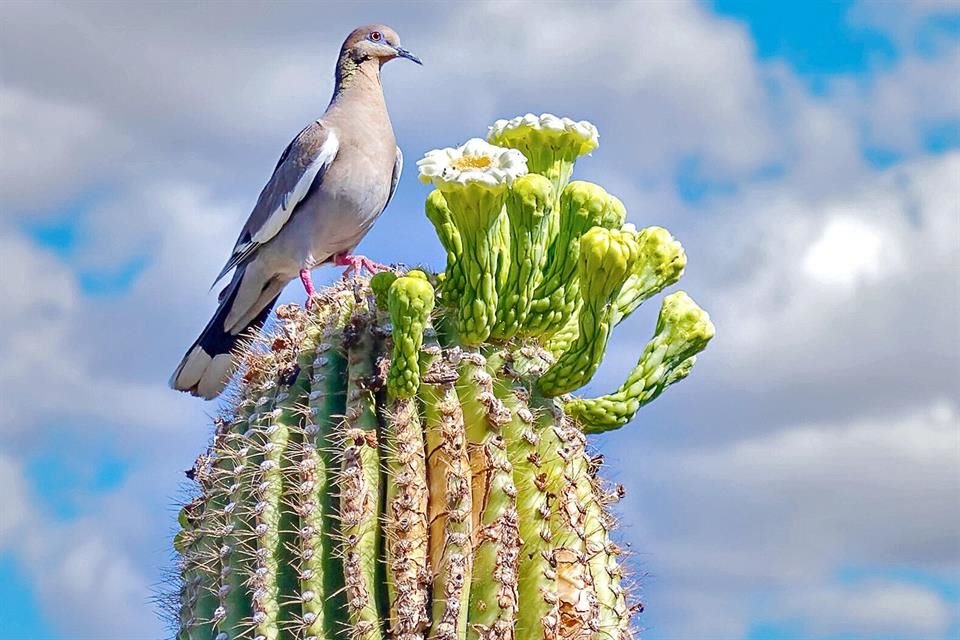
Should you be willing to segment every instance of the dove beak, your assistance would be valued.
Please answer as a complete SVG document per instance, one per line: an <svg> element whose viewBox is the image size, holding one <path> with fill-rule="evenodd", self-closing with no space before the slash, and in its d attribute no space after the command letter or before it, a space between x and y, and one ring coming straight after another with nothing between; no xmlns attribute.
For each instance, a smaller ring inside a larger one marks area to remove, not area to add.
<svg viewBox="0 0 960 640"><path fill-rule="evenodd" d="M419 65L422 65L422 61L415 55L403 47L397 46L395 49L397 56L400 57L405 58L414 62Z"/></svg>

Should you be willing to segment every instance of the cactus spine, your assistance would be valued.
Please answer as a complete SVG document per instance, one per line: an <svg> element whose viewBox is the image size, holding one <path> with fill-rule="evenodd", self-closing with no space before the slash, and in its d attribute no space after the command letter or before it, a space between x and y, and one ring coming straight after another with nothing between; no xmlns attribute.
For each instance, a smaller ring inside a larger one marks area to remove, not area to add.
<svg viewBox="0 0 960 640"><path fill-rule="evenodd" d="M444 271L387 272L338 284L316 296L310 313L292 305L278 309L275 332L251 345L210 447L194 465L199 496L183 508L175 546L180 555L181 586L176 603L177 640L604 640L631 637L632 604L607 507L617 498L597 478L597 464L588 456L586 434L624 427L640 407L686 375L714 332L708 317L683 291L665 297L655 334L621 387L594 399L567 395L591 381L617 324L643 302L678 280L686 263L682 248L663 228L627 225L622 203L595 184L569 181L576 158L597 147L593 126L546 116L528 116L492 126L490 139L502 148L474 139L461 148L432 152L420 163L421 177L435 185L425 207L448 256Z"/></svg>

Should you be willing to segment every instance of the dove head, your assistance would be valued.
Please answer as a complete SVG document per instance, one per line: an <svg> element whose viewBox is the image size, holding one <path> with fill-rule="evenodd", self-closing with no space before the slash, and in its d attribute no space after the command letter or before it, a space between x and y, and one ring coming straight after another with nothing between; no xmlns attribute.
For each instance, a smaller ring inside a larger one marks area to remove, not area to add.
<svg viewBox="0 0 960 640"><path fill-rule="evenodd" d="M378 67L395 58L405 58L421 65L420 59L402 46L398 35L391 27L384 25L375 24L360 27L354 30L346 39L341 50L340 60L341 64L350 63L361 65L368 61L375 61Z"/></svg>

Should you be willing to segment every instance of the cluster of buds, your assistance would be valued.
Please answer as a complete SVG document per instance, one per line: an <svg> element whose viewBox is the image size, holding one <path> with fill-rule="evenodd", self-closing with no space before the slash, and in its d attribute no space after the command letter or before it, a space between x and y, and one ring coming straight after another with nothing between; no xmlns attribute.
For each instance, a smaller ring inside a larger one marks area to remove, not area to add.
<svg viewBox="0 0 960 640"><path fill-rule="evenodd" d="M447 253L447 267L438 279L440 299L454 318L442 328L463 345L480 349L533 343L547 350L551 364L539 377L538 390L547 397L563 396L588 383L598 368L614 326L632 313L641 303L679 280L687 261L681 245L661 227L635 228L620 200L594 183L571 180L577 160L598 148L599 136L595 125L547 114L496 121L489 129L487 141L475 138L458 147L430 151L418 163L420 179L436 188L427 198L426 211ZM684 293L665 298L655 335L628 380L616 392L600 398L571 400L571 407L587 432L620 427L666 386L686 376L699 353L715 332L707 314Z"/></svg>

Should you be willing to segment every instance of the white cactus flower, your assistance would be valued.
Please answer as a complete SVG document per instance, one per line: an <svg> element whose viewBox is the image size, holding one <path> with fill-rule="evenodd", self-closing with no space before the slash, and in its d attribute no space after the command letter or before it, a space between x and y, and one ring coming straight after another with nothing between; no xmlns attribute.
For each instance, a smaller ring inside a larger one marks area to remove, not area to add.
<svg viewBox="0 0 960 640"><path fill-rule="evenodd" d="M420 180L425 183L433 183L435 187L444 191L461 186L476 185L492 190L501 190L512 184L513 180L527 173L527 160L520 151L493 145L479 138L473 138L459 147L431 150L417 163Z"/></svg>
<svg viewBox="0 0 960 640"><path fill-rule="evenodd" d="M590 153L599 146L599 134L596 126L586 120L576 121L566 117L562 118L548 113L537 116L530 113L507 120L502 118L488 128L488 141L495 144L523 149L533 146L547 145L555 152L576 157Z"/></svg>

